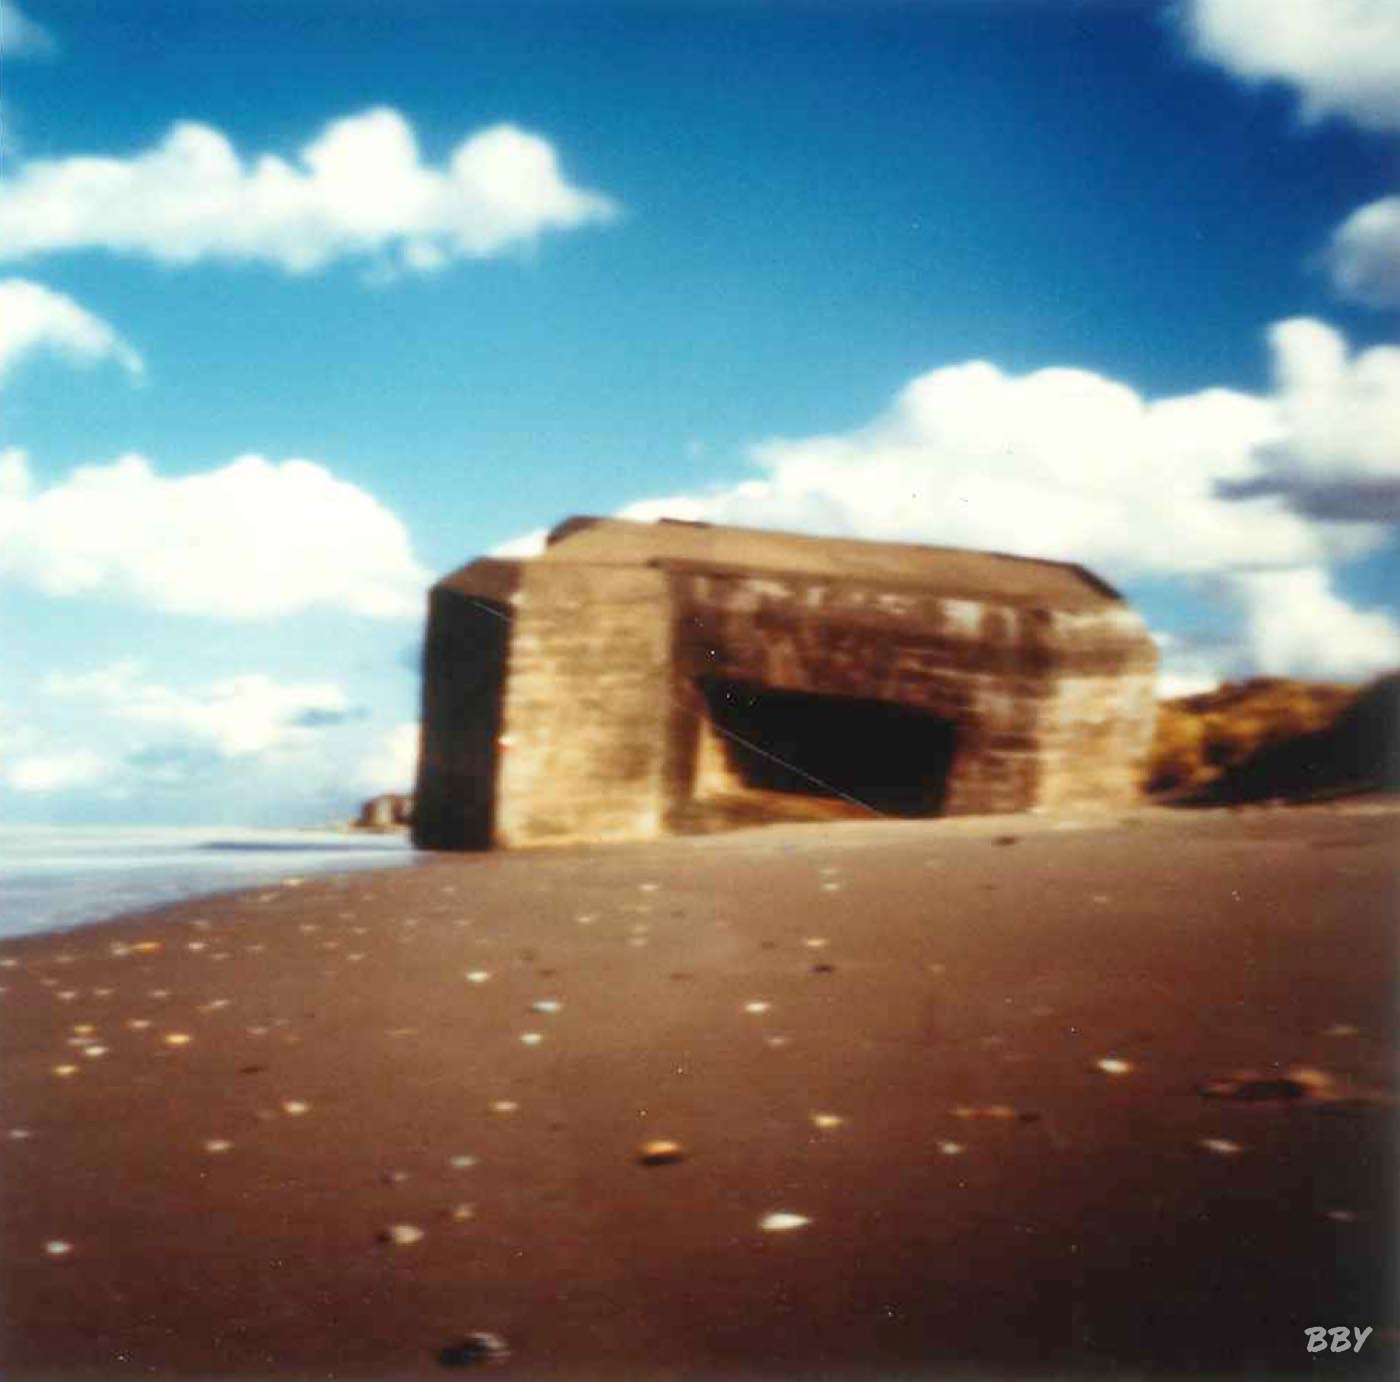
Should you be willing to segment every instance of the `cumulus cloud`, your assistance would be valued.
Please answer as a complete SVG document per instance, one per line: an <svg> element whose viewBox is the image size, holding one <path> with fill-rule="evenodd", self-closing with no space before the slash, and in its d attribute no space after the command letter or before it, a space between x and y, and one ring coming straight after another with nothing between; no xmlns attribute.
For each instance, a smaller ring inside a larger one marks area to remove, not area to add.
<svg viewBox="0 0 1400 1382"><path fill-rule="evenodd" d="M1392 0L1190 0L1183 13L1188 36L1197 54L1249 82L1285 82L1298 92L1305 118L1314 120L1333 115L1346 117L1369 130L1400 130L1400 7Z"/></svg>
<svg viewBox="0 0 1400 1382"><path fill-rule="evenodd" d="M280 755L312 744L327 715L338 722L350 708L343 689L332 683L281 683L263 674L248 674L222 679L186 692L147 679L139 662L123 661L84 674L53 674L44 679L41 690L47 697L82 703L113 720L144 727L156 733L163 747L204 746L226 760Z"/></svg>
<svg viewBox="0 0 1400 1382"><path fill-rule="evenodd" d="M1400 624L1385 611L1357 609L1334 592L1329 574L1319 567L1239 574L1231 578L1232 593L1242 608L1253 665L1265 675L1310 676L1345 680L1362 679L1400 666Z"/></svg>
<svg viewBox="0 0 1400 1382"><path fill-rule="evenodd" d="M82 308L72 298L32 281L20 278L0 279L0 383L23 360L39 353L52 353L73 364L88 365L104 360L113 360L133 376L140 376L145 369L141 357L107 322Z"/></svg>
<svg viewBox="0 0 1400 1382"><path fill-rule="evenodd" d="M368 794L388 792L406 793L412 791L416 775L420 740L420 727L416 721L402 723L391 729L360 763L356 778L357 788Z"/></svg>
<svg viewBox="0 0 1400 1382"><path fill-rule="evenodd" d="M216 469L186 476L162 477L148 459L133 453L108 464L82 467L47 489L34 482L23 451L0 452L0 580L26 584L53 596L92 594L181 614L247 619L283 615L314 607L336 607L367 616L418 618L429 574L418 564L402 522L366 491L336 477L322 465L299 458L275 462L257 455L246 455Z"/></svg>
<svg viewBox="0 0 1400 1382"><path fill-rule="evenodd" d="M272 153L244 160L222 132L203 123L179 122L154 146L127 158L92 156L30 161L0 183L0 256L11 261L64 251L103 250L185 266L202 260L267 263L294 274L314 271L338 259L361 258L399 272L430 272L458 259L483 259L529 244L545 232L607 221L617 213L613 201L569 183L550 141L506 123L481 129L457 145L441 168L424 163L411 124L394 109L378 108L331 122L290 161Z"/></svg>
<svg viewBox="0 0 1400 1382"><path fill-rule="evenodd" d="M52 36L47 30L27 16L20 8L9 0L0 0L0 57L11 58L41 57L52 54L57 46Z"/></svg>
<svg viewBox="0 0 1400 1382"><path fill-rule="evenodd" d="M1239 485L1223 484L1224 492L1242 495L1276 493L1284 496L1295 510L1316 519L1367 523L1400 521L1400 348L1383 346L1350 355L1345 340L1333 329L1309 318L1277 323L1270 331L1275 373L1275 407L1280 424L1277 437L1256 450L1259 474Z"/></svg>
<svg viewBox="0 0 1400 1382"><path fill-rule="evenodd" d="M19 758L7 766L3 774L4 783L16 791L36 795L90 786L107 776L109 769L108 762L86 748L50 753L31 754Z"/></svg>
<svg viewBox="0 0 1400 1382"><path fill-rule="evenodd" d="M1343 296L1376 308L1400 307L1400 196L1389 196L1363 206L1349 216L1333 234L1327 258L1334 286Z"/></svg>
<svg viewBox="0 0 1400 1382"><path fill-rule="evenodd" d="M641 501L622 512L636 518L674 517L990 549L1090 563L1121 579L1145 574L1204 575L1223 570L1315 565L1375 548L1388 536L1382 516L1323 501L1354 484L1391 496L1400 484L1400 442L1374 431L1400 409L1400 377L1391 351L1369 351L1348 363L1343 339L1320 322L1285 323L1271 334L1278 381L1274 394L1262 397L1218 389L1154 401L1107 377L1077 369L1053 368L1015 377L984 361L948 366L915 378L874 421L847 433L762 442L750 454L759 475L709 492Z"/></svg>

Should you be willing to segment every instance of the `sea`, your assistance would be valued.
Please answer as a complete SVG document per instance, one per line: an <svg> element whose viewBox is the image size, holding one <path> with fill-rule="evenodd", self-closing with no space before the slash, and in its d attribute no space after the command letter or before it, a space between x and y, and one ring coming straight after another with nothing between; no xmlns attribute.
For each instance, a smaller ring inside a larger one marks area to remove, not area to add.
<svg viewBox="0 0 1400 1382"><path fill-rule="evenodd" d="M333 831L208 827L53 827L0 825L0 938L55 931L205 895L255 887L322 872L409 865L418 856L401 835L354 835Z"/></svg>

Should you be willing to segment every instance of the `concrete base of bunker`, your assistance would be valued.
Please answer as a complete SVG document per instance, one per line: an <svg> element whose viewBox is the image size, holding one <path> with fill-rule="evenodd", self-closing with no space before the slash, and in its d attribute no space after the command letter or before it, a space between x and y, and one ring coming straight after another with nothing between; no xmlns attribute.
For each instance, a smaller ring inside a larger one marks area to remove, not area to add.
<svg viewBox="0 0 1400 1382"><path fill-rule="evenodd" d="M918 817L941 814L957 735L954 724L916 708L870 699L779 690L756 684L703 678L698 686L711 722L721 739L726 765L739 786L760 791L840 798L869 809L872 814Z"/></svg>

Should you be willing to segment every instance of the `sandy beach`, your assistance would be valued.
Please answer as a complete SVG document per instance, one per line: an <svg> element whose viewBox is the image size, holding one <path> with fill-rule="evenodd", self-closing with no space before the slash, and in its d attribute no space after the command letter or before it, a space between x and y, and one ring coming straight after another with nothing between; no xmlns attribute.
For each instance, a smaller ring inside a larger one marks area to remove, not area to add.
<svg viewBox="0 0 1400 1382"><path fill-rule="evenodd" d="M471 1365L470 1335L499 1335L510 1355L481 1367L496 1377L605 1379L1393 1375L1396 1368L1396 999L1400 805L1378 801L1308 809L774 827L649 845L433 858L407 869L304 880L0 946L4 1090L0 1129L0 1218L5 1378L413 1378ZM1304 1330L1370 1326L1362 1352L1309 1354Z"/></svg>

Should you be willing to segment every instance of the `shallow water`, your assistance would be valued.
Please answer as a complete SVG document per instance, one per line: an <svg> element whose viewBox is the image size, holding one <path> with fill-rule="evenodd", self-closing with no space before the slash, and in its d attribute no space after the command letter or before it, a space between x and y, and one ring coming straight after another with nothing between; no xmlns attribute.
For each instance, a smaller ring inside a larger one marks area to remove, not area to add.
<svg viewBox="0 0 1400 1382"><path fill-rule="evenodd" d="M58 827L0 826L0 937L52 931L207 894L263 885L293 876L363 867L388 867L410 863L417 856L402 836L361 836L319 831L271 830L231 827Z"/></svg>

